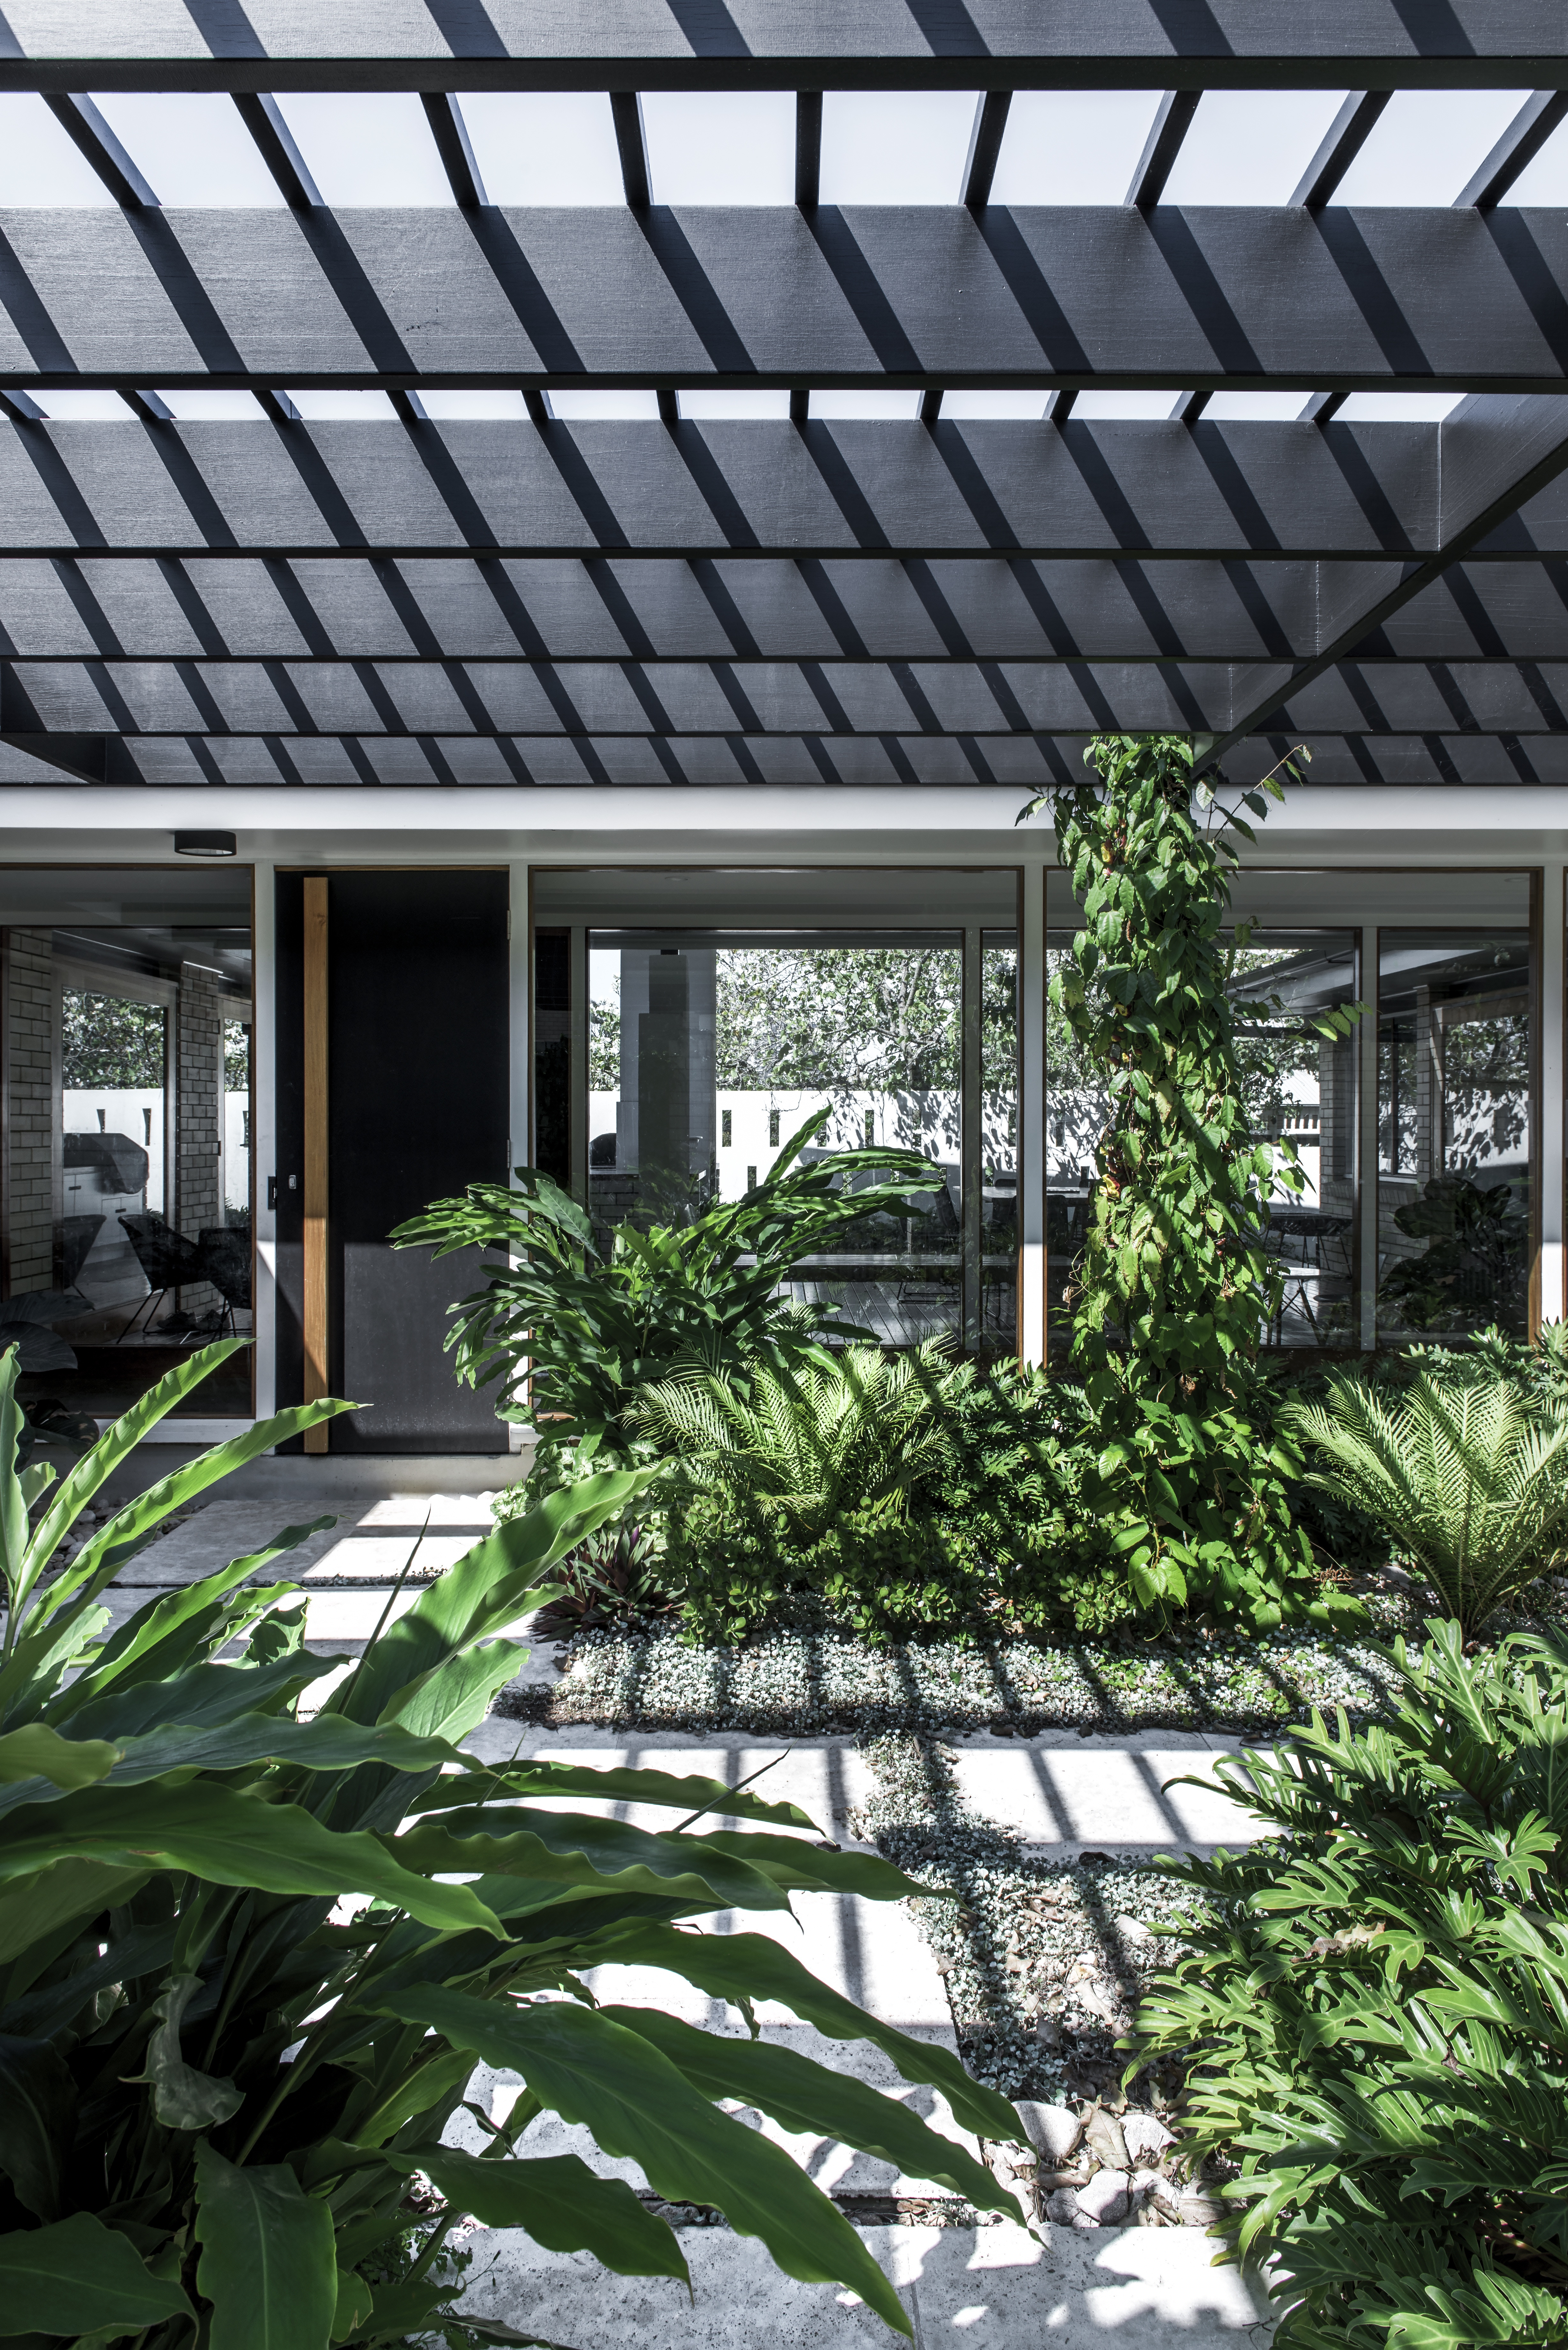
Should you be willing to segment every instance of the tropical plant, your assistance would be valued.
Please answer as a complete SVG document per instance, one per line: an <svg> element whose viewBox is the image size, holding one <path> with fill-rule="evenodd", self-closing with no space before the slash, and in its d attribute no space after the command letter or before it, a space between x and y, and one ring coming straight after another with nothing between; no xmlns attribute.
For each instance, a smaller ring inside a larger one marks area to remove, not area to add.
<svg viewBox="0 0 1568 2350"><path fill-rule="evenodd" d="M963 1386L973 1380L972 1366L951 1364L945 1343L937 1340L893 1358L876 1347L854 1347L821 1364L778 1370L758 1367L742 1390L711 1367L692 1367L644 1388L631 1412L636 1426L673 1462L679 1485L722 1494L777 1521L795 1540L811 1541L848 1511L869 1508L887 1517L903 1518L912 1486L937 1472L950 1453L935 1409L937 1386Z"/></svg>
<svg viewBox="0 0 1568 2350"><path fill-rule="evenodd" d="M1061 857L1085 913L1070 965L1051 981L1052 1002L1106 1087L1109 1119L1098 1140L1094 1208L1078 1269L1072 1347L1096 1467L1084 1490L1089 1510L1110 1522L1139 1606L1186 1606L1260 1626L1345 1611L1353 1605L1320 1589L1308 1542L1292 1522L1285 1487L1297 1464L1288 1445L1271 1436L1258 1391L1257 1342L1279 1307L1281 1271L1263 1245L1272 1200L1298 1192L1303 1180L1288 1147L1254 1136L1248 1115L1236 1025L1272 1008L1237 1002L1227 990L1233 946L1222 930L1239 840L1255 837L1236 808L1219 809L1214 785L1196 777L1189 737L1098 736L1086 748L1085 781L1055 787L1023 812L1051 805ZM1241 801L1260 816L1282 792L1285 763ZM1323 1035L1345 1034L1351 1014L1333 1010L1313 1019Z"/></svg>
<svg viewBox="0 0 1568 2350"><path fill-rule="evenodd" d="M1466 1655L1461 1625L1432 1619L1421 1653L1392 1652L1403 1683L1389 1721L1353 1731L1345 1718L1293 1733L1287 1752L1217 1758L1215 1767L1269 1840L1248 1854L1178 1863L1173 1874L1193 1898L1169 1928L1191 1950L1152 1987L1138 2017L1132 2069L1163 2054L1189 2066L1182 2126L1191 2154L1223 2172L1237 2249L1281 2263L1272 2293L1290 2306L1275 2338L1287 2350L1525 2350L1568 2341L1568 2207L1563 2198L1563 2116L1568 2095L1568 1648L1559 1640L1513 1635L1490 1655Z"/></svg>
<svg viewBox="0 0 1568 2350"><path fill-rule="evenodd" d="M1455 1377L1421 1368L1403 1391L1382 1391L1345 1374L1330 1377L1322 1402L1296 1401L1282 1406L1280 1417L1320 1461L1303 1482L1349 1502L1380 1525L1392 1545L1415 1561L1446 1610L1459 1621L1468 1638L1528 1583L1559 1565L1568 1545L1568 1407L1536 1405L1514 1378L1483 1367L1465 1367Z"/></svg>
<svg viewBox="0 0 1568 2350"><path fill-rule="evenodd" d="M796 1163L831 1113L825 1107L791 1136L766 1180L737 1201L711 1202L688 1224L642 1230L623 1222L601 1247L587 1213L537 1169L519 1168L514 1189L478 1183L462 1198L437 1202L392 1233L396 1246L431 1245L436 1257L472 1248L504 1259L486 1267L486 1288L460 1301L447 1339L459 1379L475 1388L498 1381L501 1403L519 1416L531 1385L531 1418L560 1428L575 1450L576 1474L596 1459L628 1460L634 1441L631 1411L639 1389L694 1361L742 1379L757 1360L778 1367L827 1359L819 1336L867 1337L832 1306L797 1307L778 1294L800 1257L832 1247L835 1236L864 1216L891 1208L907 1214L911 1193L940 1188L941 1171L913 1152L867 1148ZM535 1488L563 1473L545 1461L532 1482Z"/></svg>
<svg viewBox="0 0 1568 2350"><path fill-rule="evenodd" d="M520 1612L552 1596L551 1564L634 1500L652 1471L584 1479L481 1542L349 1661L306 1650L297 1586L253 1582L309 1530L301 1528L108 1627L91 1602L171 1505L241 1457L349 1405L330 1400L278 1417L129 1503L48 1581L55 1544L140 1433L230 1348L222 1345L181 1366L75 1469L30 1534L43 1475L16 1473L15 1357L0 1365L0 1530L13 1606L0 1690L0 2277L7 2329L103 2349L124 2335L149 2349L293 2350L397 2341L450 2320L458 2282L440 2270L450 2231L466 2214L633 2274L687 2278L678 2237L627 2188L570 2156L528 2158L515 2143L543 2109L587 2126L608 2154L639 2161L659 2195L718 2206L799 2279L839 2280L906 2333L899 2300L850 2224L784 2151L722 2110L725 2098L874 2151L993 2209L1015 2209L973 2158L886 2097L780 2046L708 2035L648 2007L597 2005L580 1973L608 1960L666 1970L740 2007L777 1999L829 2037L872 2039L907 2077L940 2087L961 2127L1011 2136L1011 2109L953 2059L865 2016L766 1935L690 1933L681 1925L732 1908L783 1915L797 1888L896 1898L916 1888L881 1860L826 1846L803 1812L711 1781L542 1762L485 1763L460 1745L526 1652L508 1635ZM443 2142L478 2060L520 2073L526 2086L504 2127L472 2106L482 2153ZM665 1834L570 1809L582 1796L683 1814ZM517 2344L525 2338L463 2313L469 2335ZM312 1720L299 1700L330 1674L336 1679Z"/></svg>

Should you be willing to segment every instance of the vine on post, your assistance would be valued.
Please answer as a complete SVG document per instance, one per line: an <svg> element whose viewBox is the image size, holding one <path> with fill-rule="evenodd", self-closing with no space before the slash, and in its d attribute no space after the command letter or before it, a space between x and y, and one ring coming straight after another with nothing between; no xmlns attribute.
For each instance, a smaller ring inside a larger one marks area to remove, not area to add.
<svg viewBox="0 0 1568 2350"><path fill-rule="evenodd" d="M1256 1358L1261 1333L1280 1308L1282 1273L1263 1246L1271 1200L1303 1188L1293 1150L1250 1132L1236 1043L1237 1024L1272 1007L1234 1002L1227 992L1234 948L1246 945L1245 925L1226 933L1231 871L1252 827L1193 774L1196 745L1186 736L1097 736L1085 752L1085 779L1044 795L1022 813L1051 806L1060 853L1084 911L1069 969L1052 981L1051 1000L1108 1088L1109 1119L1097 1145L1094 1208L1077 1278L1073 1352L1096 1458L1085 1501L1112 1521L1136 1596L1144 1607L1178 1605L1261 1627L1345 1612L1355 1604L1318 1588L1306 1535L1292 1523L1286 1487L1302 1465L1291 1444L1272 1430ZM1288 759L1239 802L1261 817L1296 771ZM1318 1014L1312 1024L1325 1036L1345 1034L1359 1009Z"/></svg>

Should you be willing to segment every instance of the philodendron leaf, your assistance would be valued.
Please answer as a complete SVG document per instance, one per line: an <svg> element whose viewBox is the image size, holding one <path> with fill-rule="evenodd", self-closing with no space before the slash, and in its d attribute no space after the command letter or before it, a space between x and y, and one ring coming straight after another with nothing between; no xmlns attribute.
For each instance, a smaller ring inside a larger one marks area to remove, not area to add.
<svg viewBox="0 0 1568 2350"><path fill-rule="evenodd" d="M0 2308L7 2334L38 2334L69 2336L135 2334L174 2317L194 2319L194 2310L176 2282L152 2275L128 2240L89 2214L79 2212L49 2226L0 2234Z"/></svg>
<svg viewBox="0 0 1568 2350"><path fill-rule="evenodd" d="M618 2274L667 2276L689 2282L688 2266L671 2228L649 2212L625 2181L599 2178L575 2155L524 2159L488 2159L441 2145L422 2145L386 2154L388 2162L408 2172L423 2172L449 2204L490 2228L520 2228L545 2249L564 2252L587 2251Z"/></svg>
<svg viewBox="0 0 1568 2350"><path fill-rule="evenodd" d="M209 2350L327 2350L337 2310L338 2280L331 2211L326 2203L304 2192L287 2166L233 2166L204 2139L197 2144L195 2234L202 2247L196 2282L213 2306Z"/></svg>
<svg viewBox="0 0 1568 2350"><path fill-rule="evenodd" d="M60 1791L69 1791L100 1781L119 1758L118 1747L99 1740L67 1740L42 1721L35 1721L0 1737L0 1783L8 1784L40 1777Z"/></svg>
<svg viewBox="0 0 1568 2350"><path fill-rule="evenodd" d="M57 2051L47 2041L0 2034L0 2165L22 2204L42 2220L54 2220L58 2208L60 2174L74 2137L78 2095L75 2080Z"/></svg>
<svg viewBox="0 0 1568 2350"><path fill-rule="evenodd" d="M456 2046L503 2070L516 2070L543 2105L589 2129L606 2154L639 2162L656 2193L670 2200L691 2199L718 2205L739 2232L760 2236L779 2267L802 2282L838 2282L847 2286L902 2334L912 2332L897 2294L859 2237L836 2208L781 2148L714 2106L648 2040L570 2001L545 2001L521 2007L425 1985L389 1998L385 2008L406 2022L428 2023Z"/></svg>
<svg viewBox="0 0 1568 2350"><path fill-rule="evenodd" d="M682 1932L667 1924L631 1921L596 1941L589 1964L604 1961L669 1969L711 1996L733 2002L768 2000L784 2004L826 2036L837 2040L865 2039L884 2051L905 2080L928 2084L941 2091L960 2125L989 2138L1015 2142L1020 2126L1015 2110L999 2093L972 2079L951 2052L938 2044L918 2040L877 2019L815 1978L786 1947L766 1936Z"/></svg>
<svg viewBox="0 0 1568 2350"><path fill-rule="evenodd" d="M183 2062L180 2032L185 2009L202 1983L198 1975L185 1973L174 1976L151 2008L159 2022L149 2040L144 2073L120 2076L127 2083L150 2083L153 2088L152 2105L157 2120L167 2127L192 2131L219 2125L233 2117L244 2102L244 2095L231 2081L213 2078Z"/></svg>
<svg viewBox="0 0 1568 2350"><path fill-rule="evenodd" d="M298 1805L265 1803L217 1783L196 1781L182 1787L92 1788L12 1815L0 1825L0 1879L16 1877L75 1858L106 1863L112 1866L187 1871L209 1881L285 1894L338 1896L350 1891L372 1894L406 1909L421 1922L446 1931L482 1928L502 1938L499 1923L463 1885L435 1884L399 1866L379 1839L367 1832L334 1833Z"/></svg>
<svg viewBox="0 0 1568 2350"><path fill-rule="evenodd" d="M898 2099L783 2046L703 2032L658 2010L615 2005L598 2012L650 2041L708 2097L737 2098L772 2116L787 2130L831 2137L895 2164L904 2173L947 2187L981 2209L999 2210L1023 2222L1023 2215L1012 2193L999 2188L987 2168L967 2150L929 2126Z"/></svg>

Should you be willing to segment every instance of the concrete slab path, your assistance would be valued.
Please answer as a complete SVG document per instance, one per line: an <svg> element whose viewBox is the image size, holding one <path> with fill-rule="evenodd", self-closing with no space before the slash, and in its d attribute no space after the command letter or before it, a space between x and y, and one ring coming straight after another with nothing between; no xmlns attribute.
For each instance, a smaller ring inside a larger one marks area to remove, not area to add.
<svg viewBox="0 0 1568 2350"><path fill-rule="evenodd" d="M1114 2335L1121 2350L1219 2350L1243 2338L1262 2348L1272 2332L1267 2301L1255 2277L1210 2266L1214 2247L1199 2230L1025 2230L1006 2222L979 2227L877 2226L860 2231L899 2292L921 2350L1089 2350ZM681 2228L696 2302L670 2282L614 2278L587 2256L551 2255L516 2231L472 2230L469 2291L475 2313L581 2350L664 2350L676 2340L700 2350L834 2350L890 2339L880 2321L839 2286L800 2284L778 2272L759 2243L718 2226ZM1250 1825L1223 1790L1171 1785L1242 1742L1210 1734L1150 1731L1116 1739L1052 1731L1032 1740L949 1736L956 1790L966 1810L1021 1836L1030 1855L1069 1861L1087 1848L1128 1856L1246 1842ZM762 1740L752 1734L552 1730L493 1714L466 1742L489 1761L520 1755L716 1778L733 1788L766 1765L755 1792L798 1804L834 1843L849 1847L877 1781L852 1737ZM416 1540L424 1539L398 1606L490 1529L489 1495L430 1492L398 1496L332 1495L339 1522L267 1572L306 1585L309 1644L354 1656L373 1630ZM705 1929L774 1935L823 1981L890 2024L955 2049L950 2008L935 1959L906 1906L821 1893L795 1897L793 1917L723 1914ZM108 1597L117 1617L251 1551L316 1510L273 1494L211 1503L140 1555ZM908 2085L873 2047L827 2041L779 2003L758 2004L763 2033L898 2098L973 2154L981 2151L934 2091ZM857 2198L950 2199L950 2191L829 2140L785 2133L759 2114L744 2111L853 2212ZM600 2001L659 2006L717 2033L742 2033L739 2012L656 1970L604 1967L588 1978ZM647 2186L636 2166L602 2157L584 2132L542 2115L520 2141L527 2155L576 2151L598 2171ZM481 2067L470 2087L472 2100L500 2121L518 2094L519 2078ZM649 1828L668 1828L676 1814L607 1803L590 1807ZM524 1679L554 1682L555 1650L542 1646L528 1659ZM479 2125L460 2113L451 2136L478 2148Z"/></svg>

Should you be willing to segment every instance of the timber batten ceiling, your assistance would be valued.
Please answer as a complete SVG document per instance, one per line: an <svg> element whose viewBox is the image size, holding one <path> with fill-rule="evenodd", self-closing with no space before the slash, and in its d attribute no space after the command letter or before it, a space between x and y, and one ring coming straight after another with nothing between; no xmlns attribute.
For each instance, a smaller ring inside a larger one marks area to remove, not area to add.
<svg viewBox="0 0 1568 2350"><path fill-rule="evenodd" d="M1511 204L1512 184L1568 115L1568 17L1560 0L7 0L0 15L0 90L40 92L106 192L98 206L0 210L0 776L121 782L414 785L1041 784L1073 773L1086 733L1170 727L1205 735L1239 775L1308 739L1322 780L1568 781L1568 207ZM796 91L795 204L657 204L635 92L729 88ZM824 90L972 90L976 116L960 203L837 205L817 200ZM612 91L624 204L490 204L461 113L465 90ZM989 201L1014 89L1165 91L1126 203L1012 205ZM1189 206L1159 201L1203 90L1349 89L1292 204ZM452 194L449 206L338 208L322 203L273 91L418 91ZM1333 192L1392 90L1531 91L1453 206L1340 205ZM154 158L127 154L88 91L226 90L283 201L250 211L163 205ZM549 395L597 388L657 394L657 420L576 423L553 414ZM682 413L683 393L787 391L791 421L701 421ZM1442 422L1368 421L1338 413L1347 395L1463 394ZM812 413L813 393L918 394L920 421L842 421ZM971 390L1038 393L1044 418L977 422L943 416L943 398ZM452 422L422 404L451 390L522 393L527 417ZM1177 404L1163 421L1075 416L1079 395L1158 390ZM254 394L254 421L176 421L168 402L186 391ZM317 391L379 394L384 421L306 421L295 403ZM1299 421L1249 421L1203 412L1232 393L1299 394ZM125 421L52 420L50 394L119 392Z"/></svg>

